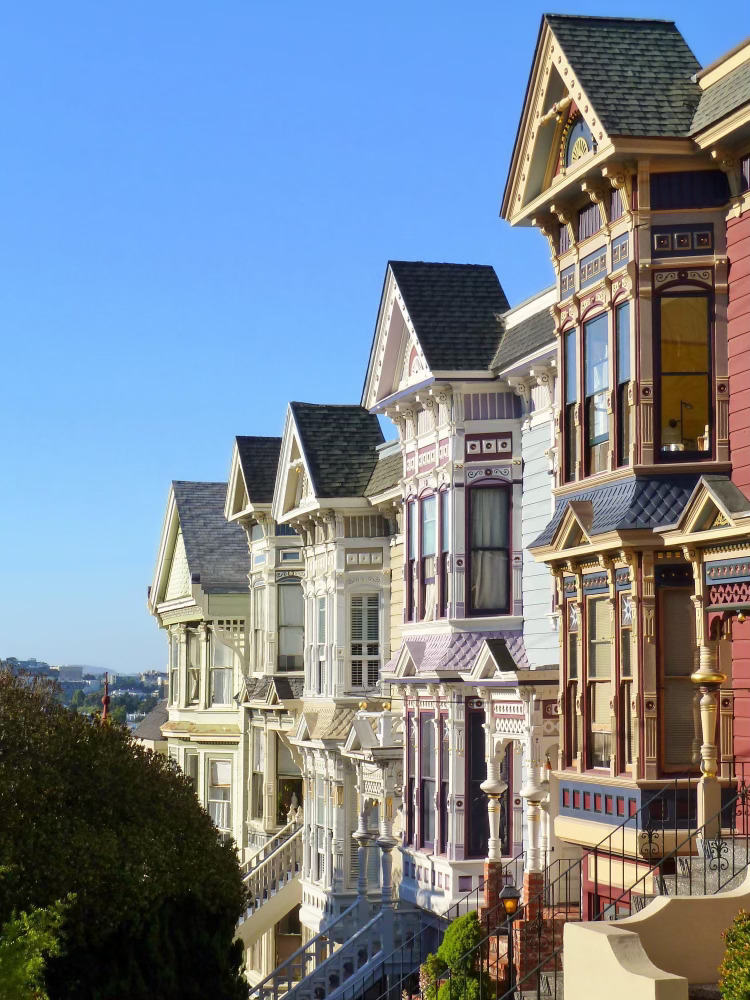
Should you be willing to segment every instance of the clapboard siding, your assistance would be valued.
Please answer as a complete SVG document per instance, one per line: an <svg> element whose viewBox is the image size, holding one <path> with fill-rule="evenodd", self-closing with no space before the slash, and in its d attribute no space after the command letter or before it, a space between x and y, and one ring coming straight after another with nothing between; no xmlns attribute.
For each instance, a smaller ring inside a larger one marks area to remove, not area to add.
<svg viewBox="0 0 750 1000"><path fill-rule="evenodd" d="M523 487L522 511L523 585L524 640L530 665L539 667L557 664L559 655L557 636L550 626L549 615L552 609L552 577L547 567L536 562L527 550L527 546L540 534L549 521L552 512L550 464L546 455L552 444L551 411L549 419L526 427L522 435Z"/></svg>

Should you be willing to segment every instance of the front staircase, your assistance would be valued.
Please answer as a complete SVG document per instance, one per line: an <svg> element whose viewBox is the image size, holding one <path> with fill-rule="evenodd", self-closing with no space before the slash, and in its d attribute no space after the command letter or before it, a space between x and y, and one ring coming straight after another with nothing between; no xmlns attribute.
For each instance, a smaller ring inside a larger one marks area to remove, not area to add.
<svg viewBox="0 0 750 1000"><path fill-rule="evenodd" d="M302 857L303 825L295 820L284 827L242 866L243 881L247 891L247 907L237 926L237 935L247 947L272 927L296 905L301 902L300 876Z"/></svg>

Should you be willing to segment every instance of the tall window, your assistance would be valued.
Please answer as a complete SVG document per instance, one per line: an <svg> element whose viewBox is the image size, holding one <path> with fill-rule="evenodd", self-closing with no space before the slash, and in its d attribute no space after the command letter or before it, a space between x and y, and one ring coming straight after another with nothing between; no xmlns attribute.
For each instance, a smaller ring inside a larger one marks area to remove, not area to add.
<svg viewBox="0 0 750 1000"><path fill-rule="evenodd" d="M351 682L353 687L363 687L366 679L366 687L376 687L379 681L380 657L380 633L379 594L374 594L352 596L350 606L350 641L351 663Z"/></svg>
<svg viewBox="0 0 750 1000"><path fill-rule="evenodd" d="M632 645L633 605L631 593L621 593L619 597L620 625L620 678L619 719L621 771L634 762L634 731L631 707L631 699L633 678L632 667Z"/></svg>
<svg viewBox="0 0 750 1000"><path fill-rule="evenodd" d="M407 713L406 720L407 752L407 791L406 814L406 843L415 845L414 805L416 765L416 740L415 727L413 723L414 716Z"/></svg>
<svg viewBox="0 0 750 1000"><path fill-rule="evenodd" d="M620 466L629 464L633 433L633 408L628 399L629 385L631 378L630 347L630 302L625 302L615 309L616 361L616 380L617 384L616 401L617 447L617 464Z"/></svg>
<svg viewBox="0 0 750 1000"><path fill-rule="evenodd" d="M407 540L408 550L406 587L407 591L407 620L414 621L417 617L417 605L418 591L417 568L418 538L417 523L417 501L410 501L407 507Z"/></svg>
<svg viewBox="0 0 750 1000"><path fill-rule="evenodd" d="M470 603L472 611L488 614L508 614L510 602L509 516L509 491L506 487L489 486L485 487L472 487L469 492L470 500Z"/></svg>
<svg viewBox="0 0 750 1000"><path fill-rule="evenodd" d="M421 713L419 717L420 731L420 846L432 849L434 845L435 835L435 806L436 776L435 743L435 727L434 716L429 713Z"/></svg>
<svg viewBox="0 0 750 1000"><path fill-rule="evenodd" d="M262 819L264 812L264 785L265 763L265 734L263 729L255 726L252 730L252 746L253 752L251 786L251 814L253 819Z"/></svg>
<svg viewBox="0 0 750 1000"><path fill-rule="evenodd" d="M564 426L563 430L564 438L564 478L567 483L576 479L578 458L577 437L577 429L575 425L575 409L578 397L577 344L576 330L570 330L564 336L564 405L563 416Z"/></svg>
<svg viewBox="0 0 750 1000"><path fill-rule="evenodd" d="M690 676L695 669L696 635L695 613L689 589L663 588L658 591L661 625L660 657L662 668L663 763L667 769L689 768L692 764L692 743L694 736L692 705L694 692Z"/></svg>
<svg viewBox="0 0 750 1000"><path fill-rule="evenodd" d="M450 530L450 495L448 490L442 490L439 495L440 525L439 591L440 609L440 617L447 617L450 603L449 585L450 579L448 568L449 564Z"/></svg>
<svg viewBox="0 0 750 1000"><path fill-rule="evenodd" d="M323 882L325 871L326 835L325 812L325 782L323 778L317 776L316 781L316 845L317 849L316 854L316 880Z"/></svg>
<svg viewBox="0 0 750 1000"><path fill-rule="evenodd" d="M217 829L227 837L231 831L231 762L227 760L209 760L209 780L207 810Z"/></svg>
<svg viewBox="0 0 750 1000"><path fill-rule="evenodd" d="M279 646L278 671L294 671L303 669L304 604L302 586L298 581L282 582L277 586L278 598L278 640Z"/></svg>
<svg viewBox="0 0 750 1000"><path fill-rule="evenodd" d="M663 458L705 457L711 448L710 345L710 314L708 296L701 294L664 295L659 299L660 318L659 353L658 367L660 400L660 445Z"/></svg>
<svg viewBox="0 0 750 1000"><path fill-rule="evenodd" d="M607 466L609 433L608 426L607 400L609 385L608 358L608 317L605 313L584 324L585 421L587 450L586 455L587 474L594 474L605 470Z"/></svg>
<svg viewBox="0 0 750 1000"><path fill-rule="evenodd" d="M581 745L577 707L579 687L579 670L578 641L580 622L580 614L578 605L573 601L567 601L567 640L566 644L567 662L567 676L565 714L567 751L566 758L566 766L573 766L581 749Z"/></svg>
<svg viewBox="0 0 750 1000"><path fill-rule="evenodd" d="M169 696L170 704L177 704L179 696L179 653L180 641L178 635L172 634L170 641L170 673Z"/></svg>
<svg viewBox="0 0 750 1000"><path fill-rule="evenodd" d="M266 604L266 590L265 586L254 587L252 592L253 604L253 647L254 669L258 671L263 671L265 666Z"/></svg>
<svg viewBox="0 0 750 1000"><path fill-rule="evenodd" d="M420 607L422 620L431 621L436 617L436 601L437 595L436 576L437 534L437 497L433 495L421 499L421 548L420 571Z"/></svg>
<svg viewBox="0 0 750 1000"><path fill-rule="evenodd" d="M317 641L320 646L326 644L326 596L317 597Z"/></svg>
<svg viewBox="0 0 750 1000"><path fill-rule="evenodd" d="M229 705L232 700L234 655L232 649L220 641L216 636L212 634L211 649L212 656L211 663L211 701L213 705Z"/></svg>
<svg viewBox="0 0 750 1000"><path fill-rule="evenodd" d="M486 743L484 726L485 716L483 711L468 711L467 717L468 763L468 808L467 812L468 828L468 856L473 857L484 857L487 852L489 832L489 821L486 795L480 787L487 775L485 748Z"/></svg>
<svg viewBox="0 0 750 1000"><path fill-rule="evenodd" d="M446 716L440 716L440 776L439 817L439 852L444 855L447 851L448 833L448 808L449 774L450 757L449 752L449 733L448 720Z"/></svg>
<svg viewBox="0 0 750 1000"><path fill-rule="evenodd" d="M190 781L196 794L198 793L199 771L199 757L198 753L190 751L186 751L184 759L184 772Z"/></svg>
<svg viewBox="0 0 750 1000"><path fill-rule="evenodd" d="M587 646L588 656L587 673L589 697L589 754L591 767L609 767L612 747L610 700L612 696L612 624L609 598L595 597L587 601Z"/></svg>
<svg viewBox="0 0 750 1000"><path fill-rule="evenodd" d="M187 680L187 698L188 704L197 704L200 699L201 653L201 638L199 633L192 631L188 634L188 644L187 649L188 657Z"/></svg>

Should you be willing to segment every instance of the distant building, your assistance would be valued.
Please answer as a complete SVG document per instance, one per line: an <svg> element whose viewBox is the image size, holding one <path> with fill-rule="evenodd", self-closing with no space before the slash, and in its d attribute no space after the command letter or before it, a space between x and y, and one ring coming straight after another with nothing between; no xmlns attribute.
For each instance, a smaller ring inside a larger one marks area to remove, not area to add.
<svg viewBox="0 0 750 1000"><path fill-rule="evenodd" d="M167 700L163 699L155 706L135 728L132 735L133 739L147 748L166 755L167 751L167 739L162 735L161 726L168 721Z"/></svg>
<svg viewBox="0 0 750 1000"><path fill-rule="evenodd" d="M58 667L58 679L62 682L83 682L83 668L80 666L64 666L66 665Z"/></svg>

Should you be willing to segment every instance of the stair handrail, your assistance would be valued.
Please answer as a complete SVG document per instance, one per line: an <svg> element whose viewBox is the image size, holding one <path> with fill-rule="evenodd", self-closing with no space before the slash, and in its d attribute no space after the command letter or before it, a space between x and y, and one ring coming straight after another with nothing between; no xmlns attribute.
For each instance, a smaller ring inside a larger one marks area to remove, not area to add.
<svg viewBox="0 0 750 1000"><path fill-rule="evenodd" d="M303 824L295 818L275 834L249 858L240 866L243 879L247 877L278 849L298 832L303 829Z"/></svg>
<svg viewBox="0 0 750 1000"><path fill-rule="evenodd" d="M369 941L374 930L383 920L383 910L377 913L338 949L334 951L310 973L306 979L311 977L319 978L322 973L325 980L327 968L346 960L357 947L362 939ZM342 996L342 990L349 979L361 970L353 969L351 976L339 983L331 993L325 992L326 1000ZM289 1000L293 1000L296 992L302 987L305 980L299 980L285 996ZM383 948L383 942L381 938L380 948L366 960L365 965L372 961L378 954L382 954Z"/></svg>
<svg viewBox="0 0 750 1000"><path fill-rule="evenodd" d="M274 969L267 977L249 988L248 998L256 995L262 1000L264 987L272 980L283 979L282 970L293 965L299 958L303 957L304 953L310 951L316 943L320 943L323 938L328 939L330 935L330 931L346 919L351 917L358 908L358 899L351 904L333 920L325 924L317 934ZM291 977L287 977L288 986L289 990L292 985Z"/></svg>

